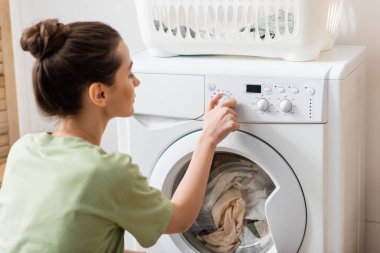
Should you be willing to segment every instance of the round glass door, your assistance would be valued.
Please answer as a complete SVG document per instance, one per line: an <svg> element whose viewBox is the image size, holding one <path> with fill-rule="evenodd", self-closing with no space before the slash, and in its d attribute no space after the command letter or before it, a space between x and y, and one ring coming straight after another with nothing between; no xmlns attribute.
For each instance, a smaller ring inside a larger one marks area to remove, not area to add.
<svg viewBox="0 0 380 253"><path fill-rule="evenodd" d="M283 157L270 146L258 138L243 132L236 132L231 134L222 142L218 146L214 156L204 203L196 221L188 231L182 234L170 235L171 241L184 253L203 252L223 252L216 249L214 239L222 222L216 222L218 216L226 220L224 213L218 215L218 207L227 205L224 203L220 204L229 191L234 192L239 192L238 196L243 204L243 214L238 217L232 217L236 228L237 242L224 251L241 253L250 252L297 252L302 242L306 224L306 208L303 193L295 174ZM194 132L174 142L161 156L154 167L150 179L150 184L162 190L167 197L171 198L184 175L190 162L193 149L200 132ZM235 211L235 216L239 215Z"/></svg>
<svg viewBox="0 0 380 253"><path fill-rule="evenodd" d="M214 156L204 203L196 221L188 231L183 233L183 237L196 249L200 252L205 252L209 253L213 252L213 248L209 246L202 238L215 234L218 228L214 221L212 213L216 202L223 194L232 189L238 189L243 193L242 197L245 203L245 214L242 223L242 229L238 232L238 244L234 250L236 253L251 252L266 252L273 246L273 242L269 227L265 215L265 204L266 200L275 189L275 185L268 175L257 165L246 158L236 154L227 152L216 152ZM181 169L175 178L171 192L171 198L186 171L190 162L189 160Z"/></svg>

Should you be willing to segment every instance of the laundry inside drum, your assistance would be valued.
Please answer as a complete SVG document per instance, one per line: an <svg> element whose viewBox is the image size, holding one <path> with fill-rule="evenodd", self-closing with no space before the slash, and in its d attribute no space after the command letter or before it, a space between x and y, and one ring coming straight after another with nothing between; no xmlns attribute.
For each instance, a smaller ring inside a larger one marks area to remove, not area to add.
<svg viewBox="0 0 380 253"><path fill-rule="evenodd" d="M265 210L265 203L267 199L274 190L275 186L273 182L265 171L255 163L244 157L233 153L225 152L216 152L213 160L205 198L200 212L196 220L190 229L186 232L182 234L183 239L187 241L194 249L200 252L234 252L238 253L253 252L257 253L265 252L274 246L270 230L266 219ZM171 193L172 196L184 175L190 162L188 162L181 169L175 178Z"/></svg>

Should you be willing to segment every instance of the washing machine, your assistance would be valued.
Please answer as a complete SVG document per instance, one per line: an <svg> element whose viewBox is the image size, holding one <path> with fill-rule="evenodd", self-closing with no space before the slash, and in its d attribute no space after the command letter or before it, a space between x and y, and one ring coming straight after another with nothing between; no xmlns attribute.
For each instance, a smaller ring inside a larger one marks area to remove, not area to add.
<svg viewBox="0 0 380 253"><path fill-rule="evenodd" d="M237 100L236 109L240 130L232 133L217 146L214 158L223 164L238 160L255 168L251 173L258 173L269 182L271 190L265 201L265 218L269 228L268 236L242 241L235 252L271 252L292 253L297 252L316 253L327 252L336 253L363 252L364 212L364 162L366 71L365 48L357 46L338 46L322 54L318 60L309 62L287 62L282 60L247 57L219 56L185 56L169 58L152 58L145 49L132 56L135 74L142 82L136 90L135 115L127 119L118 119L118 145L121 152L129 153L153 186L161 190L168 198L172 196L186 169L202 127L202 120L209 101L218 91L223 95L222 100L231 97ZM152 248L143 249L130 235L126 235L126 248L144 251L150 253L174 253L213 252L198 240L196 235L188 231L181 234L162 235Z"/></svg>

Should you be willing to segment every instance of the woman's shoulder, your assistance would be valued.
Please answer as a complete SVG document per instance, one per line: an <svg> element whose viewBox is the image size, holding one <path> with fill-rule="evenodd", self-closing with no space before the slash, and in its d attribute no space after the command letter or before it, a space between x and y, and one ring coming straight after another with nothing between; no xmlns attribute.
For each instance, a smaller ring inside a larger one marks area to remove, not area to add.
<svg viewBox="0 0 380 253"><path fill-rule="evenodd" d="M35 140L39 138L39 136L43 133L28 133L22 136L18 139L12 144L10 152L12 152L12 150L17 150L22 149L27 146L30 146L33 142L34 144Z"/></svg>
<svg viewBox="0 0 380 253"><path fill-rule="evenodd" d="M12 153L27 153L37 157L55 160L66 160L68 164L79 164L88 169L103 169L108 171L113 170L118 170L121 168L134 167L131 156L127 154L118 152L108 153L99 146L91 143L83 139L75 137L54 137L50 134L45 132L43 133L39 133L27 134L21 137L12 147L13 151Z"/></svg>
<svg viewBox="0 0 380 253"><path fill-rule="evenodd" d="M109 172L111 169L113 173L122 174L133 174L138 172L138 166L132 162L132 157L128 154L118 152L108 153L103 152L101 155L101 160L100 167Z"/></svg>
<svg viewBox="0 0 380 253"><path fill-rule="evenodd" d="M93 186L98 187L100 184L109 190L107 191L120 190L120 187L124 188L125 187L129 188L134 185L136 180L140 178L141 176L138 165L133 163L130 155L118 152L108 153L103 152L99 154L97 161L91 161L92 165L91 180Z"/></svg>

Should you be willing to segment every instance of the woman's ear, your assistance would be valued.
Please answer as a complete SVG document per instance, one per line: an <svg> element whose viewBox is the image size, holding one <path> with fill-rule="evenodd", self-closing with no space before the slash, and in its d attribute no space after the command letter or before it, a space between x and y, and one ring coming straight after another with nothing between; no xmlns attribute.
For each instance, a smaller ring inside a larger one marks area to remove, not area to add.
<svg viewBox="0 0 380 253"><path fill-rule="evenodd" d="M97 82L91 84L88 89L88 95L91 102L95 105L99 107L104 107L106 106L107 98L107 87L102 83Z"/></svg>

